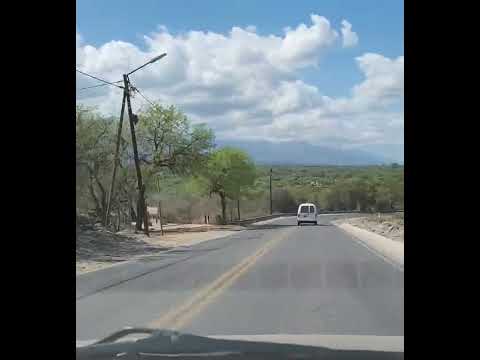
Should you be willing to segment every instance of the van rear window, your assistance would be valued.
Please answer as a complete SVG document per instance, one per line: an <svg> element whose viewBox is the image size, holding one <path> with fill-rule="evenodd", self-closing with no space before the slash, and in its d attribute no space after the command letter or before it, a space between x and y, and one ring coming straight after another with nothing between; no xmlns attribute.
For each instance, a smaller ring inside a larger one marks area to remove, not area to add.
<svg viewBox="0 0 480 360"><path fill-rule="evenodd" d="M315 213L315 209L314 206L310 206L310 213Z"/></svg>
<svg viewBox="0 0 480 360"><path fill-rule="evenodd" d="M309 211L308 206L301 206L300 213L308 213Z"/></svg>

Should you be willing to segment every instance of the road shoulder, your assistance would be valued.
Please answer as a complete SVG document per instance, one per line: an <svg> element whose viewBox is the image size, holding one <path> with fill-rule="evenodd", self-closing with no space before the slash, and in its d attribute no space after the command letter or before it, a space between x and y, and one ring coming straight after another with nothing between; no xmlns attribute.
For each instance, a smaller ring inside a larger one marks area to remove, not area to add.
<svg viewBox="0 0 480 360"><path fill-rule="evenodd" d="M78 300L111 287L150 273L164 267L169 266L180 261L183 261L198 254L193 251L197 246L225 239L232 235L233 231L230 233L224 233L220 236L208 239L204 239L188 246L184 245L177 246L165 251L150 254L127 261L123 261L116 264L93 271L87 272L76 276L76 299Z"/></svg>
<svg viewBox="0 0 480 360"><path fill-rule="evenodd" d="M92 229L79 233L77 240L76 259L76 276L97 271L130 261L139 260L146 257L154 256L179 247L189 247L207 241L224 237L244 229L240 226L220 226L189 224L183 224L174 226L165 226L165 234L161 235L160 230L153 227L149 237L142 233L135 233L131 230L114 233L100 229Z"/></svg>
<svg viewBox="0 0 480 360"><path fill-rule="evenodd" d="M404 264L404 246L403 242L395 241L383 236L344 222L342 220L338 220L331 223L350 235L362 245L377 255L403 270Z"/></svg>

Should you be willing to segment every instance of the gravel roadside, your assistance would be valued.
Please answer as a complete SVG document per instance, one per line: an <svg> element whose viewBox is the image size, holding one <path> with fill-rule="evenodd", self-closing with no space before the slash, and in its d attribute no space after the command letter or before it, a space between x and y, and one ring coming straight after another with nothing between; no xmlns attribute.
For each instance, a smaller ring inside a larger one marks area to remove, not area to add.
<svg viewBox="0 0 480 360"><path fill-rule="evenodd" d="M342 222L358 227L383 236L395 241L404 242L404 213L384 214L373 214L361 217L345 218Z"/></svg>
<svg viewBox="0 0 480 360"><path fill-rule="evenodd" d="M149 237L141 233L136 234L130 230L126 230L116 233L105 230L98 226L89 225L81 227L78 236L76 246L76 275L109 267L121 262L133 260L157 254L179 246L189 246L206 241L227 236L244 228L240 226L226 226L185 224L179 225L166 226L164 235L157 229L153 227Z"/></svg>

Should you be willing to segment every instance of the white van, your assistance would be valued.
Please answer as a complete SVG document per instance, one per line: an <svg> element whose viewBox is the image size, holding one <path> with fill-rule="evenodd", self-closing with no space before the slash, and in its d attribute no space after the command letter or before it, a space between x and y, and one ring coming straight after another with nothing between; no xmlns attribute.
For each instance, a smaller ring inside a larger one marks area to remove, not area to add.
<svg viewBox="0 0 480 360"><path fill-rule="evenodd" d="M297 223L298 227L301 223L313 223L317 226L317 210L315 205L311 203L304 203L299 205L297 215Z"/></svg>

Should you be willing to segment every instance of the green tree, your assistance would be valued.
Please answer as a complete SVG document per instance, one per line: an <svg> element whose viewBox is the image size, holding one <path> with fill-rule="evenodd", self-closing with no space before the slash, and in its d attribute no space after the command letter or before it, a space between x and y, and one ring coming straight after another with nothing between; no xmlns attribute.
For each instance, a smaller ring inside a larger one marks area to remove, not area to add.
<svg viewBox="0 0 480 360"><path fill-rule="evenodd" d="M297 203L288 189L284 188L279 189L275 189L272 194L273 202L273 207L275 211L287 213L291 213L296 212L297 208Z"/></svg>
<svg viewBox="0 0 480 360"><path fill-rule="evenodd" d="M183 175L192 173L193 169L204 161L214 146L214 132L203 124L191 125L188 117L174 106L164 107L158 104L153 104L139 113L139 121L136 130L139 157L142 164L142 173L147 192L157 192L157 186L161 186L161 181L163 170L168 170L172 173ZM142 214L137 214L141 221ZM129 163L131 164L131 157Z"/></svg>
<svg viewBox="0 0 480 360"><path fill-rule="evenodd" d="M253 161L246 152L237 149L226 147L215 151L211 154L201 168L198 169L198 174L195 178L195 181L200 188L209 195L216 194L220 197L222 212L222 220L225 224L227 218L226 213L226 205L227 198L234 200L238 200L242 194L243 190L254 184L256 175L256 170Z"/></svg>
<svg viewBox="0 0 480 360"><path fill-rule="evenodd" d="M139 154L142 162L148 165L152 165L154 169L167 168L173 172L181 174L191 172L195 165L205 159L214 146L214 135L213 131L205 126L205 124L191 125L189 119L179 110L173 106L165 107L155 104L140 113L137 131Z"/></svg>
<svg viewBox="0 0 480 360"><path fill-rule="evenodd" d="M93 203L96 216L103 220L106 211L107 193L107 185L106 178L112 169L114 146L114 123L112 119L103 117L96 113L94 109L81 106L77 106L76 117L76 157L77 179L77 193L81 198L86 189L89 196L88 200Z"/></svg>
<svg viewBox="0 0 480 360"><path fill-rule="evenodd" d="M390 190L387 186L383 185L382 185L377 188L375 196L375 207L377 211L388 210L392 209L392 204L393 200L392 198L392 194Z"/></svg>

